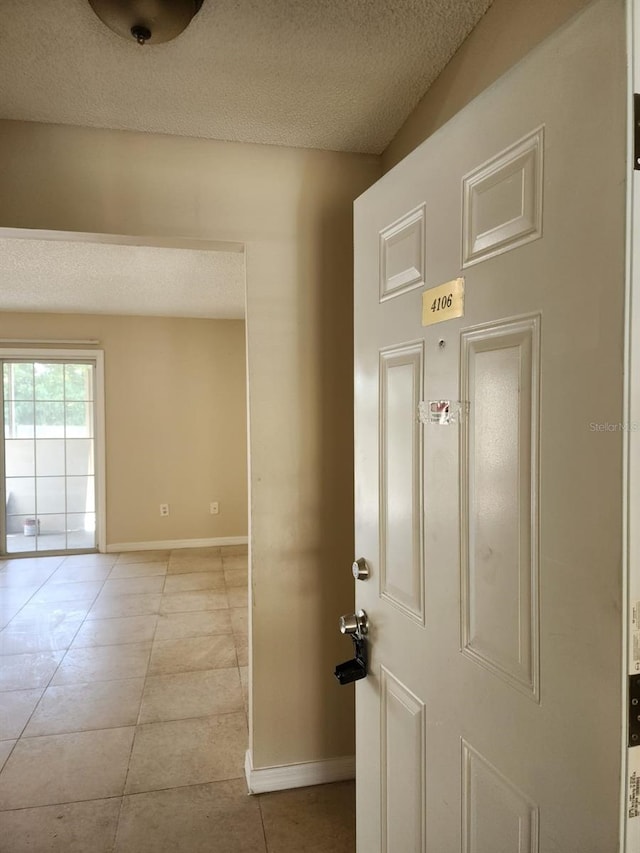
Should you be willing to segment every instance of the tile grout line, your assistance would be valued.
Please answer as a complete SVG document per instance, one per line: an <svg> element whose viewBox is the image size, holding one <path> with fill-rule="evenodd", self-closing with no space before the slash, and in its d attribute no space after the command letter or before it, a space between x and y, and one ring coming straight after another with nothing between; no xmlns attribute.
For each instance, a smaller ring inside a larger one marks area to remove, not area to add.
<svg viewBox="0 0 640 853"><path fill-rule="evenodd" d="M0 777L6 769L12 756L19 744L23 739L24 733L26 728L29 724L33 716L40 705L48 688L59 669L69 650L71 643L70 643L61 658L57 665L53 671L49 679L43 687L41 695L33 709L21 731L20 735L16 739L12 748L9 754L6 758L0 770ZM64 564L66 558L62 558L60 565L56 567L49 577L41 585L34 593L35 596L41 588L45 584L49 581L55 572L59 570ZM75 632L71 641L72 643L75 637L82 626L86 620L86 616L80 623L76 632ZM31 601L32 596L23 606L23 607ZM91 607L96 599L99 591L94 598ZM26 689L40 689L38 688L23 688ZM106 578L103 582L103 586L106 581ZM8 624L11 624L12 619ZM2 691L5 692L12 692L10 691ZM103 588L101 586L100 590ZM46 557L43 559L47 559ZM4 631L4 627L2 630Z"/></svg>
<svg viewBox="0 0 640 853"><path fill-rule="evenodd" d="M127 769L124 776L120 806L116 823L112 851L116 850L120 828L121 820L125 802L127 784L130 772L132 759L139 728L141 724L140 719L150 666L153 651L153 647L157 633L163 594L171 556L171 550L166 561L166 571L163 575L162 589L158 606L158 612L155 614L156 620L150 645L148 658L140 696L140 701L129 754L127 764Z"/></svg>
<svg viewBox="0 0 640 853"><path fill-rule="evenodd" d="M62 567L65 557L61 559L60 565L56 566L46 579L38 586L36 588L32 595L18 610L0 630L0 634L11 623L22 610L26 606L30 603L32 599L49 580L58 569ZM38 557L30 557L25 559L39 559ZM49 557L44 557L41 559L52 559Z"/></svg>
<svg viewBox="0 0 640 853"><path fill-rule="evenodd" d="M87 614L80 623L70 642L48 681L43 687L41 695L24 725L11 751L7 757L0 771L0 776L6 767L14 751L24 736L25 731L30 722L43 700L46 692L51 685L51 683L67 655L75 638L87 619L90 608L90 606L87 611ZM47 583L51 578L64 564L65 558L63 558L60 564L44 583ZM108 578L105 578L100 589L92 601L92 607ZM36 688L22 688L25 689L41 689L38 687ZM64 651L62 650L51 650L54 651ZM4 692L12 692L10 691L1 691ZM33 594L36 595L37 591ZM60 602L61 604L66 602Z"/></svg>
<svg viewBox="0 0 640 853"><path fill-rule="evenodd" d="M260 815L261 824L264 841L264 845L265 853L269 853L269 848L264 820L264 815L262 807L262 798L260 794L256 794L258 795L254 795L258 801L258 807Z"/></svg>
<svg viewBox="0 0 640 853"><path fill-rule="evenodd" d="M143 725L140 721L142 711L144 696L147 684L153 651L153 647L156 639L164 595L169 593L165 593L167 578L169 575L169 566L173 552L174 551L170 551L167 561L167 571L164 575L164 578L157 617L153 635L149 657L143 683L143 687L137 721L135 727L133 739L123 786L123 792L116 827L112 851L116 851L120 830L122 814L124 807L126 797L131 795L126 794L126 788L129 777L131 767L131 763L139 728ZM180 786L171 786L174 788Z"/></svg>

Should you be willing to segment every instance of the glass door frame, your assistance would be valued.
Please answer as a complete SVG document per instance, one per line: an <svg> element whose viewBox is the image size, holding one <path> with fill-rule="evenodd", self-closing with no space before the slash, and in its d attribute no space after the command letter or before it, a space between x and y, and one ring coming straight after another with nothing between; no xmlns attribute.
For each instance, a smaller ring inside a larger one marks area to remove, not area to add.
<svg viewBox="0 0 640 853"><path fill-rule="evenodd" d="M0 359L7 361L75 362L92 363L95 368L94 407L94 432L96 511L96 547L98 552L106 553L106 477L104 354L104 350L92 349L60 349L23 346L19 347L8 347L0 346ZM0 514L0 551L3 559L36 556L57 553L53 551L43 552L19 552L6 554L6 500ZM2 493L4 496L6 485L4 452L5 448L4 421L4 407L0 407L0 421L2 428L2 441L0 445L0 472L2 479ZM59 553L81 553L91 549L70 549Z"/></svg>

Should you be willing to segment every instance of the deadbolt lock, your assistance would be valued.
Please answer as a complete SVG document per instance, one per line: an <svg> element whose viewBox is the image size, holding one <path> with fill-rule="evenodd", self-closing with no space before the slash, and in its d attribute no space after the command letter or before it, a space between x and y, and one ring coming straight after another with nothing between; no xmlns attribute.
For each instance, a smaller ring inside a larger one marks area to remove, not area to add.
<svg viewBox="0 0 640 853"><path fill-rule="evenodd" d="M367 563L364 558L360 558L353 562L352 567L352 572L354 579L359 580L366 580L369 576L369 568Z"/></svg>

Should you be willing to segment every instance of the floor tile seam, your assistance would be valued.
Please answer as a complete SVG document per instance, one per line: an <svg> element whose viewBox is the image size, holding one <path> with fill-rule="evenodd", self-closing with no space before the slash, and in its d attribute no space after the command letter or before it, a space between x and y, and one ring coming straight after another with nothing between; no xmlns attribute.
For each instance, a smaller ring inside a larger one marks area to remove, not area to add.
<svg viewBox="0 0 640 853"><path fill-rule="evenodd" d="M179 675L192 675L194 674L203 675L207 673L217 673L237 670L239 669L237 665L215 668L199 669L182 671L174 673L148 674L150 675L145 676L145 688L146 686L146 681L150 678L164 678L173 677Z"/></svg>
<svg viewBox="0 0 640 853"><path fill-rule="evenodd" d="M245 716L242 707L235 710L227 711L216 714L203 714L187 717L182 717L166 720L160 720L149 722L145 722L136 724L136 728L153 725L163 725L168 723L201 720L203 721L216 719L222 717L229 717L237 715Z"/></svg>
<svg viewBox="0 0 640 853"><path fill-rule="evenodd" d="M198 788L204 786L223 784L245 778L243 773L242 775L222 779L218 779L206 782L196 782L146 790L122 794L122 799L134 798L147 796L151 794L175 791L183 790L191 788ZM188 851L183 852L188 853Z"/></svg>
<svg viewBox="0 0 640 853"><path fill-rule="evenodd" d="M143 701L147 686L149 675L153 650L159 622L159 612L155 624L145 671L145 673L136 720L136 726L132 740L131 749L127 763L127 768L124 780L123 795L126 790L127 784L129 777L134 748L139 729ZM122 806L121 806L114 843L114 850L117 843L118 832L120 825L120 817L122 813ZM162 587L163 589L166 582L166 574ZM162 601L162 593L159 604L160 608ZM167 572L168 570L168 561L167 563Z"/></svg>
<svg viewBox="0 0 640 853"><path fill-rule="evenodd" d="M94 583L104 583L108 578L108 574L107 577L101 580L67 580L54 582L51 586L57 586L67 584ZM76 567L71 567L81 571L85 569L94 569L100 567L90 566L80 566ZM53 574L55 575L62 567L61 565ZM52 574L47 582L51 581Z"/></svg>
<svg viewBox="0 0 640 853"><path fill-rule="evenodd" d="M161 789L151 789L147 791L140 791L128 792L127 789L131 768L131 764L134 748L140 731L144 726L161 725L173 722L184 722L185 717L177 720L159 721L152 723L137 723L135 727L134 735L127 765L127 770L124 781L123 796L128 796L141 793L150 793L156 790L171 790L178 787L190 787L193 785L185 786L171 786ZM241 713L239 710L218 715L209 715L202 717L186 718L185 720L202 719L209 719L213 717L226 716ZM201 782L196 784L209 784L218 781L228 781L227 778L222 780L210 780L210 782ZM242 778L240 777L228 777L231 778Z"/></svg>
<svg viewBox="0 0 640 853"><path fill-rule="evenodd" d="M136 681L144 678L144 676L126 676L112 679L96 679L89 681L70 682L65 684L51 685L43 689L43 695L47 690L55 688L77 687L86 686L99 683L110 683L114 681L120 681L124 682L129 681ZM42 689L40 688L24 688L25 690L30 689ZM2 691L5 692L18 692L16 691Z"/></svg>
<svg viewBox="0 0 640 853"><path fill-rule="evenodd" d="M82 647L78 646L74 651L78 651L82 649L99 648L104 648L116 646L144 646L148 645L151 646L153 641L151 640L139 640L135 641L123 643L105 644L105 645ZM98 621L96 620L89 620L92 621ZM71 649L67 650L71 652Z"/></svg>
<svg viewBox="0 0 640 853"><path fill-rule="evenodd" d="M92 643L87 646L69 646L69 651L80 649L100 649L112 646L135 646L141 643L153 643L153 640L134 640L134 642L130 642L127 640L121 643ZM158 615L154 613L147 614L154 617L156 621L156 626L157 628ZM89 622L100 622L100 619L90 619ZM138 617L133 616L130 618L134 619ZM119 618L129 618L125 616ZM155 635L155 628L154 630L154 637Z"/></svg>
<svg viewBox="0 0 640 853"><path fill-rule="evenodd" d="M172 596L177 596L189 594L214 593L222 594L226 596L226 589L222 588L216 589L192 590L183 590L176 592L172 592L162 593L162 599L169 598ZM227 602L226 607L218 608L215 609L230 609ZM189 611L174 611L177 612L191 612ZM164 600L160 605L164 604Z"/></svg>
<svg viewBox="0 0 640 853"><path fill-rule="evenodd" d="M31 741L40 738L64 737L70 734L82 734L97 731L111 731L117 729L133 729L133 734L127 764L127 771L122 780L121 788L121 792L117 794L107 795L103 797L92 797L86 800L82 799L71 800L53 803L43 803L36 805L22 807L22 809L64 805L110 799L120 799L124 796L133 747L135 740L136 724L121 726L116 726L107 728L84 730L77 732L67 732L50 735L42 735L25 738L20 738L20 740ZM0 814L9 809L3 809L0 805ZM3 770L7 767L7 763L5 763Z"/></svg>
<svg viewBox="0 0 640 853"><path fill-rule="evenodd" d="M103 726L93 729L85 729L47 734L34 735L26 737L19 738L20 741L33 741L41 739L66 737L70 735L87 734L94 732L107 731L113 731L117 729L126 729L135 730L136 726L135 722L130 724L123 724L111 726Z"/></svg>
<svg viewBox="0 0 640 853"><path fill-rule="evenodd" d="M87 603L91 608L95 603L97 598L101 593L100 589L95 595L78 599L62 600L34 601L30 600L27 604L33 606L44 607L44 608L61 604L73 604L77 602ZM38 593L33 594L37 595Z"/></svg>
<svg viewBox="0 0 640 853"><path fill-rule="evenodd" d="M35 607L42 611L47 612L48 607L55 611L64 605L69 604L82 610L87 609L87 616L89 615L89 611L95 602L90 599L81 598L75 601L50 601L36 602L25 604L25 607ZM3 626L2 630L17 628L21 623L15 621L18 617L24 608L20 608L19 612L14 614L8 622ZM33 617L26 624L29 628L33 627ZM88 617L83 616L81 623ZM90 601L91 603L87 608Z"/></svg>
<svg viewBox="0 0 640 853"><path fill-rule="evenodd" d="M249 791L249 795L253 797L257 800L262 830L264 842L264 848L266 853L270 853L269 848L266 831L264 815L262 805L262 799L260 795L251 794Z"/></svg>
<svg viewBox="0 0 640 853"><path fill-rule="evenodd" d="M120 807L118 810L118 816L116 820L116 828L113 834L113 841L110 853L113 853L118 847L118 837L120 830L120 822L122 818L122 812L124 808L124 798L128 795L124 794L127 783L127 777L129 774L129 764L127 764L127 774L124 778L124 785L122 789L122 795L120 798ZM133 742L132 740L131 750L133 751ZM131 760L131 756L129 756L129 763Z"/></svg>
<svg viewBox="0 0 640 853"><path fill-rule="evenodd" d="M162 594L163 598L168 597L188 594L203 593L222 592L224 591L224 581L222 581L215 586L205 586L186 588L165 587ZM188 578L189 574L175 574L173 575L167 575L167 579Z"/></svg>
<svg viewBox="0 0 640 853"><path fill-rule="evenodd" d="M3 764L0 768L0 780L2 777L3 773L7 767L9 761L12 755L16 748L18 743L21 739L21 736L15 739L12 747L5 759ZM0 813L2 810L0 807ZM8 740L13 740L12 738Z"/></svg>
<svg viewBox="0 0 640 853"><path fill-rule="evenodd" d="M167 579L169 572L169 562L167 562L167 570L164 575L164 578L161 591L161 595L164 596L165 592Z"/></svg>
<svg viewBox="0 0 640 853"><path fill-rule="evenodd" d="M24 582L16 583L0 583L0 591L15 590L15 591L31 587L37 584ZM48 583L52 576L56 573L57 569L43 581L44 584ZM0 580L4 576L0 573Z"/></svg>
<svg viewBox="0 0 640 853"><path fill-rule="evenodd" d="M46 579L41 584L37 585L35 590L28 600L23 603L19 609L9 621L8 625L16 615L17 616L26 605L29 604L35 595L37 595L41 588L44 586L59 567L56 567Z"/></svg>
<svg viewBox="0 0 640 853"><path fill-rule="evenodd" d="M77 681L71 681L58 684L53 684L49 683L45 689L45 690L51 687L67 687L91 684L100 683L110 683L115 681L132 680L138 678L145 678L145 676L140 675L138 676L129 676L125 678L116 676L112 678L94 678Z"/></svg>
<svg viewBox="0 0 640 853"><path fill-rule="evenodd" d="M243 703L238 708L234 709L212 714L198 714L182 717L172 717L165 719L142 721L137 723L135 727L140 727L168 723L181 722L216 719L222 717L227 717L240 714L245 715Z"/></svg>
<svg viewBox="0 0 640 853"><path fill-rule="evenodd" d="M60 563L55 567L54 572L60 567L67 555L47 555L42 553L34 552L29 556L23 556L23 552L16 552L10 555L4 555L3 560L6 556L5 562L8 564L14 561L18 561L23 562L24 560L55 559L59 559ZM0 571L3 569L0 566Z"/></svg>
<svg viewBox="0 0 640 853"><path fill-rule="evenodd" d="M64 652L47 683L43 686L41 695L24 725L20 735L14 745L14 750L18 742L23 736L26 728L39 707L47 690L67 655L72 644L65 650L55 650L58 651L64 651ZM77 629L73 636L71 642L72 643L84 623L86 616L79 624ZM9 757L8 756L5 762L5 768ZM23 688L26 689L41 689L39 688ZM11 691L2 691L6 693Z"/></svg>
<svg viewBox="0 0 640 853"><path fill-rule="evenodd" d="M26 721L22 727L21 731L16 740L10 754L7 757L4 764L5 768L10 757L18 743L23 737L26 729L34 715L42 700L47 689L47 687L42 689L42 692L31 713ZM39 687L34 689L40 689Z"/></svg>
<svg viewBox="0 0 640 853"><path fill-rule="evenodd" d="M209 666L205 669L183 669L171 672L151 672L148 677L156 678L157 677L179 675L188 675L199 674L203 672L215 671L215 668ZM217 671L223 671L229 669L239 669L239 665L237 663L230 666L219 667Z"/></svg>
<svg viewBox="0 0 640 853"><path fill-rule="evenodd" d="M19 687L17 688L7 689L7 690L0 688L0 697L4 693L20 692L24 692L32 690L43 690L47 688L35 687ZM12 738L7 738L8 741Z"/></svg>
<svg viewBox="0 0 640 853"><path fill-rule="evenodd" d="M125 560L121 560L122 553L118 553L118 556L114 564L115 565L141 565L145 563L169 563L170 557L160 558L152 558L144 560L132 560L128 562ZM133 552L136 553L142 553L140 552Z"/></svg>
<svg viewBox="0 0 640 853"><path fill-rule="evenodd" d="M116 728L123 729L134 729L134 735L131 742L131 751L135 737L135 724L127 726L116 726L107 728L84 730L77 732L66 732L55 734L25 737L21 735L16 741L0 772L0 779L8 766L9 760L19 743L26 741L33 741L42 738L62 737L72 734L82 734L94 731L109 731ZM21 807L22 809L64 805L71 804L78 802L83 802L107 799L115 799L123 796L127 777L125 776L123 780L121 793L102 797L93 797L88 800L71 800L58 803L42 803L38 805L26 806ZM4 809L0 805L0 814L7 811L15 811L21 809Z"/></svg>
<svg viewBox="0 0 640 853"><path fill-rule="evenodd" d="M39 655L48 653L53 655L58 654L63 655L52 676L54 678L57 670L70 652L75 652L108 648L120 648L126 646L144 646L149 645L151 653L154 640L142 640L131 642L97 644L85 646L75 646L71 645L67 648L55 649L46 649L30 652L23 652L0 655L0 662L2 662L3 658ZM31 687L18 687L5 689L0 687L0 693L11 692L22 690L41 689L41 685ZM98 681L105 681L119 680L111 678L106 679L98 677ZM210 636L225 636L230 635L230 631L229 634L218 634ZM142 676L124 676L125 679L130 678L141 677ZM51 686L49 681L44 688ZM168 642L165 640L160 640L157 642ZM186 639L196 639L194 638L183 638Z"/></svg>
<svg viewBox="0 0 640 853"><path fill-rule="evenodd" d="M152 640L142 640L140 641L135 641L113 642L95 643L88 645L77 645L69 648L69 651L85 649L89 649L113 647L128 645L135 645L153 642ZM89 620L92 621L100 621L98 620Z"/></svg>
<svg viewBox="0 0 640 853"><path fill-rule="evenodd" d="M163 616L177 614L185 614L205 612L218 612L231 609L227 606L224 607L212 608L204 611L200 610L172 610L165 612L161 612L157 615Z"/></svg>
<svg viewBox="0 0 640 853"><path fill-rule="evenodd" d="M113 592L101 590L100 594L104 596L105 600L110 599L129 598L133 598L141 596L156 595L161 595L163 594L161 590L150 592ZM126 579L128 578L117 578L116 580L136 580L136 578ZM163 577L161 576L149 576L152 577ZM106 583L109 579L107 578L104 583Z"/></svg>
<svg viewBox="0 0 640 853"><path fill-rule="evenodd" d="M112 577L111 574L105 580L112 583L120 581L148 580L152 578L167 578L167 572L155 572L150 574L142 574L118 576ZM132 593L135 594L147 594L145 593ZM128 592L123 594L129 594Z"/></svg>
<svg viewBox="0 0 640 853"><path fill-rule="evenodd" d="M54 654L57 652L65 652L69 650L70 646L68 648L66 645L59 649L34 649L29 652L4 652L0 650L0 665L2 662L3 658L10 658L17 657L17 655L42 655L48 652ZM28 690L30 688L15 688L19 690L22 689Z"/></svg>
<svg viewBox="0 0 640 853"><path fill-rule="evenodd" d="M23 806L6 809L0 808L0 814L7 814L13 812L21 812L34 809L47 808L55 808L60 806L73 805L81 803L95 803L113 800L121 800L125 794L120 794L116 795L109 795L102 797L94 797L84 800L70 800L33 806Z"/></svg>
<svg viewBox="0 0 640 853"><path fill-rule="evenodd" d="M226 592L223 585L222 586L210 587L193 588L189 589L182 589L163 592L163 596L167 595L167 596L186 593L206 593L213 592L217 593Z"/></svg>
<svg viewBox="0 0 640 853"><path fill-rule="evenodd" d="M128 576L126 575L118 577L112 577L112 574L118 566L122 566L126 565L131 566L143 566L152 564L151 561L148 563L144 563L122 564L116 563L111 569L108 576L105 580L123 580L140 578L159 577L166 577L168 570L168 563L167 566L167 571L163 572L155 572L151 574L144 574Z"/></svg>
<svg viewBox="0 0 640 853"><path fill-rule="evenodd" d="M105 620L109 620L125 618L129 618L128 616L124 616L120 615L116 616L91 616L91 613L88 613L84 620L91 622ZM158 616L162 615L158 612L138 614L132 614L135 616L145 616L147 615Z"/></svg>
<svg viewBox="0 0 640 853"><path fill-rule="evenodd" d="M193 787L197 785L209 785L226 782L230 782L244 778L244 771L242 768L237 775L227 776L226 775L222 778L210 779L206 779L199 782L157 788L153 788L137 791L127 791L125 786L125 792L122 796L126 798L132 796L157 793L164 791L171 791L183 788Z"/></svg>
<svg viewBox="0 0 640 853"><path fill-rule="evenodd" d="M61 731L55 731L30 735L26 734L21 735L20 740L25 741L31 741L40 738L46 738L105 731L128 728L134 729L138 724L135 722L125 723L112 724L114 725L103 724L99 726L93 726L85 728L77 728Z"/></svg>
<svg viewBox="0 0 640 853"><path fill-rule="evenodd" d="M52 685L52 682L67 656L78 633L87 620L89 614L90 608L95 602L98 596L102 591L106 582L106 577L102 582L102 583L93 599L91 604L84 618L80 621L76 630L67 648L62 655L51 675L48 681L43 685L42 692L37 702L28 718L24 724L21 731L4 763L3 769L6 768L8 761L18 744L22 740L25 731L34 715L42 703L48 687ZM52 574L60 568L61 568L64 563L64 557L52 573ZM40 585L34 594L36 596L38 592L46 582L50 579L51 575L49 575L49 578ZM151 655L151 646L149 652L149 659L147 662L147 668ZM142 693L141 691L140 700L140 707L142 702ZM108 679L108 681L118 680L116 679ZM133 746L133 742L134 738L132 738L132 748ZM138 715L140 709L138 707ZM126 776L124 781L126 782Z"/></svg>
<svg viewBox="0 0 640 853"><path fill-rule="evenodd" d="M220 636L233 636L233 631L221 631L214 633L204 633L179 637L156 638L155 642L161 642L178 641L190 639L199 639ZM198 612L218 612L216 611L195 611Z"/></svg>
<svg viewBox="0 0 640 853"><path fill-rule="evenodd" d="M47 683L43 686L45 691L50 686L52 681L63 663L70 650L71 645L87 619L90 607L86 615L79 624L77 630L74 634L70 644L66 650L59 650L64 652L61 658ZM92 607L101 591L104 585L105 581L103 581L99 591L93 599L91 606ZM37 705L33 712L34 714L44 695L44 691Z"/></svg>
<svg viewBox="0 0 640 853"><path fill-rule="evenodd" d="M123 789L123 793L121 797L120 796L120 801L113 839L110 850L110 853L114 853L116 851L118 844L118 840L120 825L121 820L124 806L124 799L126 795L124 793L124 787ZM126 775L125 777L125 787L126 785ZM127 773L128 775L128 768Z"/></svg>
<svg viewBox="0 0 640 853"><path fill-rule="evenodd" d="M3 689L5 688L0 689L0 697L4 693L16 693L22 690L41 690L43 691L47 689L46 687L11 687L7 690ZM4 740L12 740L14 739L9 737Z"/></svg>
<svg viewBox="0 0 640 853"><path fill-rule="evenodd" d="M208 633L203 634L192 637L168 638L167 639L159 638L153 640L153 644L168 643L175 643L193 639L212 639L216 637L233 636L233 632L231 629L230 631L218 632L214 634ZM219 611L203 611L205 612L217 612ZM204 612L202 611L195 611L198 612Z"/></svg>

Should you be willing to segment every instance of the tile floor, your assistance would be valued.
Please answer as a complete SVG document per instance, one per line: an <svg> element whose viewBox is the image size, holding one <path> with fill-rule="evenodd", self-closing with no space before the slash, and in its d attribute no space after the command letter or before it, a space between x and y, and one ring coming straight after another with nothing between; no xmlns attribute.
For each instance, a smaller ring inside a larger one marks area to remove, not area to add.
<svg viewBox="0 0 640 853"><path fill-rule="evenodd" d="M295 851L350 853L354 850L354 784L344 783L250 797L246 793L243 768L247 739L246 547L229 547L104 555L11 559L0 563L0 852L5 853L225 853L289 853Z"/></svg>

